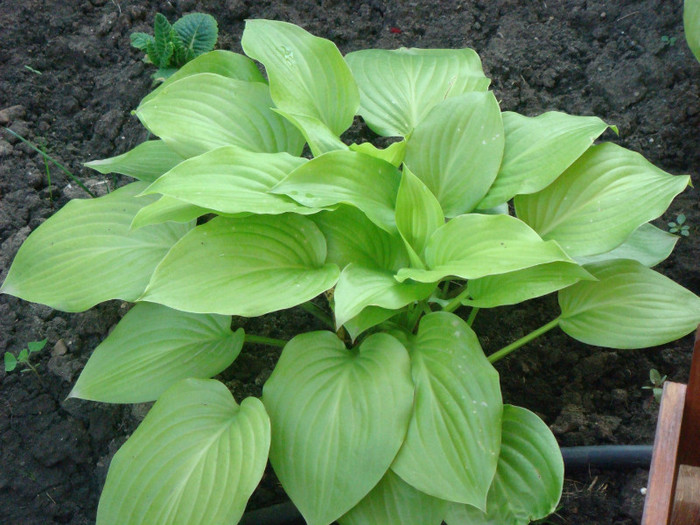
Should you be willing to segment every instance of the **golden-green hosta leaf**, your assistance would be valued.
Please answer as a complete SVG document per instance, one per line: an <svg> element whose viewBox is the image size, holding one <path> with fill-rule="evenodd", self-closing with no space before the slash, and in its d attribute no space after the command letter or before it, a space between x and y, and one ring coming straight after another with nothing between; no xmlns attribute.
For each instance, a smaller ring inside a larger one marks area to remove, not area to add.
<svg viewBox="0 0 700 525"><path fill-rule="evenodd" d="M485 512L468 505L450 504L445 519L448 525L526 525L535 520L543 518L554 512L561 495L564 476L564 464L556 440L547 426L537 415L523 408L504 404L503 411L501 448L495 478L489 490Z"/></svg>
<svg viewBox="0 0 700 525"><path fill-rule="evenodd" d="M633 260L611 260L584 266L598 281L581 281L559 292L559 303L562 313L559 323L560 328L573 338L588 344L613 348L643 348L663 344L677 339L695 330L700 322L700 298L673 281Z"/></svg>
<svg viewBox="0 0 700 525"><path fill-rule="evenodd" d="M137 198L136 195L145 189L146 183L135 182L102 197L92 199L72 200L33 232L21 247L14 260L0 291L30 301L46 304L56 309L72 312L83 311L101 302L112 299L135 301L144 290L156 266L180 238L192 227L188 224L162 224L131 230L130 226L134 217L143 206L153 202L153 197Z"/></svg>
<svg viewBox="0 0 700 525"><path fill-rule="evenodd" d="M304 142L302 135L282 117L271 109L273 104L266 84L258 82L246 82L211 73L198 73L181 79L166 86L154 97L142 102L135 113L147 129L159 137L173 150L180 155L187 158L201 154L221 146L234 145L251 151L272 153L287 152L293 155L300 155Z"/></svg>
<svg viewBox="0 0 700 525"><path fill-rule="evenodd" d="M132 308L109 335L93 352L69 396L109 403L138 403L156 400L162 393L179 380L190 377L209 378L221 372L233 362L242 348L244 336L242 328L235 333L230 330L231 317L208 314L193 314L174 310L158 304L140 303Z"/></svg>
<svg viewBox="0 0 700 525"><path fill-rule="evenodd" d="M572 261L555 242L542 240L530 227L516 218L506 215L468 214L454 218L436 230L427 242L424 252L424 259L428 269L408 268L399 270L397 278L402 281L409 278L421 282L435 282L450 275L468 279L476 279L482 277L507 273L557 261Z"/></svg>
<svg viewBox="0 0 700 525"><path fill-rule="evenodd" d="M147 182L151 182L177 165L185 159L168 147L166 143L161 140L150 140L140 144L126 153L110 158L88 162L84 165L104 174L111 173L120 173Z"/></svg>
<svg viewBox="0 0 700 525"><path fill-rule="evenodd" d="M334 135L339 135L351 125L359 103L359 92L349 68L333 42L310 34L299 26L284 22L269 20L247 20L241 43L246 54L264 65L270 82L270 92L276 107L285 112L314 118L325 125Z"/></svg>
<svg viewBox="0 0 700 525"><path fill-rule="evenodd" d="M367 49L350 53L345 57L360 88L360 106L359 113L371 128L381 136L408 136L418 124L424 120L434 106L446 99L474 91L486 91L491 81L484 75L479 57L473 49L429 49L401 48L396 50Z"/></svg>
<svg viewBox="0 0 700 525"><path fill-rule="evenodd" d="M244 511L247 501L261 479L266 465L270 442L270 422L263 405L257 398L247 398L239 406L224 385L215 380L201 379L185 379L175 384L162 395L135 432L120 449L112 460L97 511L97 525L205 525L237 523Z"/></svg>
<svg viewBox="0 0 700 525"><path fill-rule="evenodd" d="M305 217L294 214L266 215L234 219L219 217L197 227L177 243L158 266L141 300L158 303L184 311L199 313L214 313L252 317L291 307L309 300L333 286L338 279L339 269L335 264L326 264L326 244L323 236L315 224Z"/></svg>
<svg viewBox="0 0 700 525"><path fill-rule="evenodd" d="M672 176L650 163L639 154L610 143L591 147L553 183L537 193L516 196L515 205L517 216L528 224L546 240L556 240L571 257L594 255L610 251L620 245L641 225L660 216L667 208L674 197L686 188L690 181L689 176Z"/></svg>
<svg viewBox="0 0 700 525"><path fill-rule="evenodd" d="M501 424L502 402L497 372L485 357L476 335L466 323L454 314L436 311L422 318L417 335L409 338L408 348L410 353L413 381L416 387L414 411L405 441L392 467L402 479L420 491L438 498L472 505L485 509L487 491L496 470L501 438Z"/></svg>
<svg viewBox="0 0 700 525"><path fill-rule="evenodd" d="M429 189L437 199L447 217L453 217L474 210L486 194L497 175L504 149L504 132L499 105L492 92L474 92L447 99L434 107L418 125L407 141L405 164Z"/></svg>
<svg viewBox="0 0 700 525"><path fill-rule="evenodd" d="M369 336L357 349L347 350L340 339L332 332L313 332L296 336L287 344L273 373L263 388L263 400L271 420L273 430L270 461L285 490L310 525L327 525L353 508L385 475L404 439L413 404L413 385L411 380L409 356L402 344L387 333Z"/></svg>
<svg viewBox="0 0 700 525"><path fill-rule="evenodd" d="M576 116L558 112L548 112L535 117L527 117L514 112L503 112L502 116L505 132L505 146L502 163L495 181L482 201L478 205L478 209L488 209L508 201L517 194L527 194L539 191L550 184L593 144L594 140L604 132L608 125L597 117Z"/></svg>
<svg viewBox="0 0 700 525"><path fill-rule="evenodd" d="M185 161L152 183L143 194L159 193L193 205L225 214L235 214L245 212L260 214L281 214L287 212L292 212L304 214L313 213L318 210L301 206L289 197L268 192L292 171L306 162L306 159L292 156L286 153L267 153L251 152L235 146L224 146Z"/></svg>
<svg viewBox="0 0 700 525"><path fill-rule="evenodd" d="M342 525L383 525L400 524L423 525L441 525L448 502L430 496L419 491L403 481L399 476L389 470L376 487L356 506L338 521Z"/></svg>

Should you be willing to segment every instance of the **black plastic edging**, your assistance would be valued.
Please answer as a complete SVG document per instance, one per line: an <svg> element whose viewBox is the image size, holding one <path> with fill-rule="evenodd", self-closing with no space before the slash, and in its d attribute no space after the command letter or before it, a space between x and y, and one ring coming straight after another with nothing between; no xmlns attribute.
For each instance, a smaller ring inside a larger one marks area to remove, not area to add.
<svg viewBox="0 0 700 525"><path fill-rule="evenodd" d="M652 455L652 445L604 445L600 446L561 447L566 472L571 472L591 468L618 470L638 468L649 468ZM244 516L238 525L305 525L305 521L292 502L288 502L248 512Z"/></svg>

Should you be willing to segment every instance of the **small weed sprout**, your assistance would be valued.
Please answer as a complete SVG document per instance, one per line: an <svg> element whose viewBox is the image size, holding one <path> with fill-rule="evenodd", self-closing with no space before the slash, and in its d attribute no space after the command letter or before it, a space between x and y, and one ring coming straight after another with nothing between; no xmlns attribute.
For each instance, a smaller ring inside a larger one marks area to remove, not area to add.
<svg viewBox="0 0 700 525"><path fill-rule="evenodd" d="M669 46L674 46L677 40L677 38L672 36L670 37L666 35L661 36L661 41L664 45Z"/></svg>
<svg viewBox="0 0 700 525"><path fill-rule="evenodd" d="M20 371L25 372L31 371L40 379L39 373L34 365L30 362L30 356L34 353L40 352L45 346L47 342L47 338L42 340L30 342L27 343L27 348L21 350L17 356L9 352L4 353L4 360L5 372L8 373L14 371L18 365L23 365L25 368Z"/></svg>
<svg viewBox="0 0 700 525"><path fill-rule="evenodd" d="M667 379L667 375L661 375L658 370L652 368L649 372L649 377L650 385L643 386L642 388L648 390L652 390L653 394L655 400L660 403L663 391L663 385Z"/></svg>
<svg viewBox="0 0 700 525"><path fill-rule="evenodd" d="M677 215L676 220L668 223L669 233L676 234L687 237L690 235L689 227L686 223L686 216L682 213Z"/></svg>

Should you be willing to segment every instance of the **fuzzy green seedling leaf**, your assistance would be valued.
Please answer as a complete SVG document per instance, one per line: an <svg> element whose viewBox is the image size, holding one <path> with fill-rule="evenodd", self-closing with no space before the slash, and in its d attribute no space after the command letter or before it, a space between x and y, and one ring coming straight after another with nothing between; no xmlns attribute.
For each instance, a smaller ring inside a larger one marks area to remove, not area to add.
<svg viewBox="0 0 700 525"><path fill-rule="evenodd" d="M261 402L256 398L247 398L238 406L227 388L217 381L204 379L186 379L175 384L160 397L138 428L112 459L97 511L97 525L121 524L126 525L173 525L177 524L208 525L219 523L237 523L242 515L249 497L258 484L264 472L270 443L270 421Z"/></svg>
<svg viewBox="0 0 700 525"><path fill-rule="evenodd" d="M149 57L150 61L158 67L165 67L169 58L173 51L173 47L171 39L172 35L172 26L164 15L157 13L154 18L154 47L155 54Z"/></svg>
<svg viewBox="0 0 700 525"><path fill-rule="evenodd" d="M40 341L32 341L27 343L27 347L30 353L35 353L41 351L45 346L48 340L46 338Z"/></svg>
<svg viewBox="0 0 700 525"><path fill-rule="evenodd" d="M78 398L109 403L138 403L156 400L165 391L180 380L190 377L209 378L221 372L233 362L242 348L244 337L242 328L234 333L230 328L231 317L207 314L194 314L177 311L157 304L139 303L132 308L109 335L93 352L69 395Z"/></svg>
<svg viewBox="0 0 700 525"><path fill-rule="evenodd" d="M212 50L216 43L218 36L218 26L215 18L209 14L201 13L192 13L182 17L175 22L172 27L177 35L179 44L184 51L184 55L185 61L189 61L196 57ZM178 63L177 67L184 64Z"/></svg>
<svg viewBox="0 0 700 525"><path fill-rule="evenodd" d="M14 371L18 363L17 359L14 355L9 352L5 352L4 357L4 367L6 372L10 372Z"/></svg>
<svg viewBox="0 0 700 525"><path fill-rule="evenodd" d="M146 33L140 32L135 32L130 35L130 41L132 46L142 51L147 51L148 45L154 42L154 37Z"/></svg>
<svg viewBox="0 0 700 525"><path fill-rule="evenodd" d="M409 356L402 344L389 334L376 334L369 337L357 348L350 350L332 332L313 332L296 336L286 346L275 369L263 388L263 400L273 426L270 461L286 492L310 525L325 525L342 516L358 503L385 475L404 439L413 404L413 385L411 380Z"/></svg>

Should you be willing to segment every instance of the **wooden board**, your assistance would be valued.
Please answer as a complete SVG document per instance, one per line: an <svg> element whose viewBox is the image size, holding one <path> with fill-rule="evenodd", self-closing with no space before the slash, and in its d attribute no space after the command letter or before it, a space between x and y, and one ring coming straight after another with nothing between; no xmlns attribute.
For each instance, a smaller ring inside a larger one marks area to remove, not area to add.
<svg viewBox="0 0 700 525"><path fill-rule="evenodd" d="M689 379L686 392L682 427L681 431L679 453L679 464L684 464L692 466L700 466L700 328L696 333L693 355Z"/></svg>
<svg viewBox="0 0 700 525"><path fill-rule="evenodd" d="M684 410L686 386L682 384L667 381L664 385L663 394L657 424L652 459L642 521L642 525L665 525L669 523L671 515L676 484L677 464L682 419Z"/></svg>
<svg viewBox="0 0 700 525"><path fill-rule="evenodd" d="M696 525L700 524L700 467L685 465L681 465L678 472L673 510L671 521L671 525Z"/></svg>

